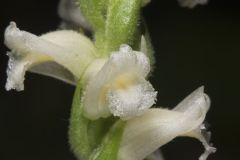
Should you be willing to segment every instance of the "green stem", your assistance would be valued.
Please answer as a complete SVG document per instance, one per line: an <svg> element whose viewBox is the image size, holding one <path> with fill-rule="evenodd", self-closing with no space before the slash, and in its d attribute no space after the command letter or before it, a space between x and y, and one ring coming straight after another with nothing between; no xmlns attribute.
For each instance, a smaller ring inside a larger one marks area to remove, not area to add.
<svg viewBox="0 0 240 160"><path fill-rule="evenodd" d="M83 113L82 94L82 86L84 85L83 81L80 81L77 86L74 96L73 101L71 112L69 131L69 142L72 150L78 159L85 160L89 159L89 157L93 150L99 146L97 145L101 144L101 142L103 138L109 130L109 129L116 120L112 117L103 119L100 119L96 121L91 121L84 117Z"/></svg>
<svg viewBox="0 0 240 160"><path fill-rule="evenodd" d="M69 142L71 146L71 148L78 159L80 159L80 157L83 159L87 159L91 152L91 148L88 137L87 132L87 131L89 120L84 117L83 116L83 106L81 102L82 93L81 80L80 82L77 86L74 96L73 101L71 113L69 131Z"/></svg>
<svg viewBox="0 0 240 160"><path fill-rule="evenodd" d="M142 0L109 0L109 4L108 6L105 24L104 37L100 38L96 37L96 46L100 51L102 55L109 56L112 51L114 51L118 50L121 44L127 44L133 47L134 47L134 43L138 33L138 29L139 25L138 25L140 17L140 12ZM100 43L97 42L100 41Z"/></svg>
<svg viewBox="0 0 240 160"><path fill-rule="evenodd" d="M113 125L106 136L105 136L103 141L101 145L94 151L90 157L90 160L108 160L106 159L117 160L118 158L118 153L122 138L122 137L126 123L127 122L123 121L119 120Z"/></svg>

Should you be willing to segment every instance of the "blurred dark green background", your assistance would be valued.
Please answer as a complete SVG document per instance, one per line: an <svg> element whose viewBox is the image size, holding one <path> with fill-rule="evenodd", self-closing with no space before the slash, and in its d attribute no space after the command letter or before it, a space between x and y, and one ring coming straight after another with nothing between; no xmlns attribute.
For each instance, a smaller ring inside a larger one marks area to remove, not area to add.
<svg viewBox="0 0 240 160"><path fill-rule="evenodd" d="M239 59L240 47L240 4L232 0L211 0L208 6L198 7L193 10L184 9L178 6L176 0L154 0L151 4L143 10L151 34L154 47L156 51L156 67L151 79L153 84L158 92L158 105L171 108L175 105L198 86L205 85L206 91L210 96L212 100L212 105L206 119L210 125L210 129L213 133L212 140L218 150L216 154L210 156L209 160L234 160L239 159L240 140L239 99L239 81L238 79L240 71ZM3 44L3 31L10 21L15 21L20 28L36 34L40 34L56 29L60 21L56 13L58 0L21 0L1 1L0 18L1 44L0 66L0 160L75 160L69 149L67 141L67 134L69 114L74 87L63 83L54 79L33 74L27 74L25 82L25 92L6 92L4 88L6 77L5 71L8 57L5 54L7 49ZM161 148L167 160L196 160L204 149L198 141L188 138L178 138Z"/></svg>

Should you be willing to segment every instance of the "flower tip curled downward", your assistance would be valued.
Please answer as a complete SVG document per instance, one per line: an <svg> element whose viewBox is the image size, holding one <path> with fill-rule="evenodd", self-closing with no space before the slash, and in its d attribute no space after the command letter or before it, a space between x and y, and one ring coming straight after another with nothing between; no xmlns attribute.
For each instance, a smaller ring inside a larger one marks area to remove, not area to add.
<svg viewBox="0 0 240 160"><path fill-rule="evenodd" d="M5 87L7 91L8 91L12 89L17 89L15 90L20 91L24 90L24 87L23 82L25 78L23 73L27 70L28 67L31 63L27 61L23 62L20 62L15 59L21 59L21 54L20 56L17 52L22 49L21 48L22 43L24 43L23 39L24 39L20 31L17 27L15 22L10 22L10 25L6 28L4 36L5 38L4 42L7 47L9 48L13 48L15 49L11 51L13 52L7 52L8 57L9 55L9 60L8 64L7 73L8 78Z"/></svg>
<svg viewBox="0 0 240 160"><path fill-rule="evenodd" d="M149 60L144 53L140 52L134 51L127 45L121 45L120 50L116 52L112 53L109 59L98 73L89 82L83 99L84 105L85 116L91 119L97 119L101 117L106 117L112 114L121 118L122 119L129 119L135 116L141 115L149 108L155 103L157 92L153 88L151 84L145 79L148 74L150 70Z"/></svg>
<svg viewBox="0 0 240 160"><path fill-rule="evenodd" d="M11 90L12 89L17 89L15 90L20 91L24 90L24 87L23 82L25 78L23 72L25 72L30 64L29 62L21 63L16 62L13 57L14 56L11 52L7 52L7 54L10 58L9 59L7 71L7 77L8 75L7 81L5 87L7 91Z"/></svg>

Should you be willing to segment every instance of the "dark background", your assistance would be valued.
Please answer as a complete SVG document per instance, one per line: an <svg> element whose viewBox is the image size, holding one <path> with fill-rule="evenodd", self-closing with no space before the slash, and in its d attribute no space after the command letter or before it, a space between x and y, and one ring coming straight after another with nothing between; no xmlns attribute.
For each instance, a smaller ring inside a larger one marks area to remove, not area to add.
<svg viewBox="0 0 240 160"><path fill-rule="evenodd" d="M151 80L158 93L158 105L172 108L181 100L192 91L201 85L205 85L206 91L210 96L212 100L212 105L206 119L210 124L210 129L213 133L212 137L212 141L218 150L216 154L210 156L208 160L234 160L239 159L240 141L240 120L238 119L240 111L239 104L239 66L240 40L240 5L232 0L214 0L210 1L209 5L191 10L180 8L175 0L155 0L143 10L151 34L154 47L156 51L156 67ZM20 28L36 34L40 34L56 29L60 21L56 13L58 0L21 0L1 1L0 8L0 34L1 32L0 62L0 160L75 160L69 149L67 141L67 134L69 114L74 87L63 83L57 80L34 74L27 74L25 82L25 91L21 92L11 91L6 93L4 86L6 79L6 75L5 71L8 57L5 54L7 49L3 44L3 31L10 21L15 21ZM178 138L161 148L167 160L196 160L203 150L199 141L188 138Z"/></svg>

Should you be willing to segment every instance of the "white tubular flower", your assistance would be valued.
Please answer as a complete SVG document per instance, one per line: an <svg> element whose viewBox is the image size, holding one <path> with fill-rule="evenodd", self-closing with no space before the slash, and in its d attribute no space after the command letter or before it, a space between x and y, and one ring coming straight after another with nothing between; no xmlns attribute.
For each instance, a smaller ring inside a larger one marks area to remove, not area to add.
<svg viewBox="0 0 240 160"><path fill-rule="evenodd" d="M208 155L216 151L208 142L210 134L205 134L203 122L205 118L207 112L210 106L210 101L209 97L205 94L202 86L192 93L187 97L179 104L172 110L162 109L160 108L150 109L143 115L139 117L129 120L124 131L122 141L119 152L119 160L141 160L151 153L178 136L187 136L196 138L200 140L203 144L205 148L205 154L204 152L198 160L206 160Z"/></svg>
<svg viewBox="0 0 240 160"><path fill-rule="evenodd" d="M14 22L11 22L9 26L5 29L5 44L12 52L8 52L9 60L7 72L8 78L7 77L6 89L8 90L12 89L21 90L25 89L23 84L25 72L30 69L35 72L54 77L69 83L74 84L80 77L88 65L91 63L95 56L95 50L94 46L90 40L84 36L76 32L64 30L52 32L46 34L39 37L28 32L19 30Z"/></svg>
<svg viewBox="0 0 240 160"><path fill-rule="evenodd" d="M208 3L208 0L178 0L180 6L183 7L193 8L197 5L199 4L200 5L204 5Z"/></svg>
<svg viewBox="0 0 240 160"><path fill-rule="evenodd" d="M155 92L151 84L147 81L145 79L149 72L150 68L149 60L144 53L140 52L134 51L127 45L122 45L119 51L112 54L109 59L104 65L100 71L91 79L86 88L85 94L83 98L84 112L86 117L93 120L102 117L107 117L111 115L118 116L122 119L128 119L132 117L141 115L142 114L155 103L157 92Z"/></svg>

